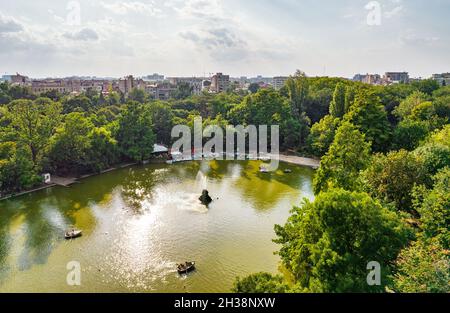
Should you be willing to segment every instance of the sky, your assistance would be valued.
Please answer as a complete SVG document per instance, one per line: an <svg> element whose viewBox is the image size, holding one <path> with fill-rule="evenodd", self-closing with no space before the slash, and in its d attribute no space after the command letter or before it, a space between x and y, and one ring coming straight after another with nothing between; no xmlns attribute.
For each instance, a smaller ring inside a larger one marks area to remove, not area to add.
<svg viewBox="0 0 450 313"><path fill-rule="evenodd" d="M82 0L76 1L54 0L0 0L0 74L18 73L32 77L96 76L101 77L119 77L131 74L138 76L159 73L168 76L202 76L217 72L227 73L234 77L262 75L266 76L289 75L300 69L310 76L331 76L352 77L357 73L383 73L387 71L408 71L412 77L428 77L435 73L450 72L450 0L170 0Z"/></svg>

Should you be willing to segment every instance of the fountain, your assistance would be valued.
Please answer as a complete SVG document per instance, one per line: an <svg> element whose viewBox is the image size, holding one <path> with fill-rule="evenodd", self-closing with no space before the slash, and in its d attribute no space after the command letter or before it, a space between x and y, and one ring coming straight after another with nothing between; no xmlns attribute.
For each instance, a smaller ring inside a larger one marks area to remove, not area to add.
<svg viewBox="0 0 450 313"><path fill-rule="evenodd" d="M212 198L209 196L209 192L205 189L202 191L202 195L199 197L199 201L200 200L202 204L207 206L208 205L212 202Z"/></svg>

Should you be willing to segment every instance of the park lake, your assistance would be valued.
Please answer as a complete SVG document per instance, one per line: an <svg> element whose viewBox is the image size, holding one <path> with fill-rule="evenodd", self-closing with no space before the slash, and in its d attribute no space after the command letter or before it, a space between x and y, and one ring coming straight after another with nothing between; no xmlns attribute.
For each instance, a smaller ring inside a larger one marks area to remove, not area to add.
<svg viewBox="0 0 450 313"><path fill-rule="evenodd" d="M313 169L281 163L278 171L271 173L259 173L260 161L203 161L166 165L150 165L125 168L84 179L68 188L54 187L0 202L0 292L229 292L236 277L262 271L276 273L279 266L279 257L274 253L279 247L271 241L275 238L274 224L285 224L293 205L300 205L303 198L313 198L312 185ZM67 263L77 261L81 266L81 286L67 285ZM176 263L195 260L198 268L188 275L180 276L176 269ZM72 227L83 230L83 236L74 240L64 240L64 231ZM213 200L207 209L198 199L203 189L207 189ZM290 169L292 173L285 173L284 169Z"/></svg>

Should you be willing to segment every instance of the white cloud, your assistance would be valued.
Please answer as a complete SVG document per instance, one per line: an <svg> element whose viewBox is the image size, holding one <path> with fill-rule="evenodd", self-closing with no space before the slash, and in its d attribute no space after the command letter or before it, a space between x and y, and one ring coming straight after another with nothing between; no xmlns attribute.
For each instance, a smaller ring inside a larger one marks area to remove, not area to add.
<svg viewBox="0 0 450 313"><path fill-rule="evenodd" d="M0 13L0 33L13 33L18 32L23 30L23 26L17 21L12 17L3 15L4 14Z"/></svg>
<svg viewBox="0 0 450 313"><path fill-rule="evenodd" d="M159 16L162 11L155 6L154 2L146 3L136 1L132 2L126 2L122 1L122 2L109 3L101 2L100 5L104 8L114 13L119 15L123 15L131 13L141 13L148 14L152 16Z"/></svg>
<svg viewBox="0 0 450 313"><path fill-rule="evenodd" d="M82 30L70 33L71 32L67 32L63 34L63 38L64 37L68 39L80 41L87 41L94 40L94 41L99 39L99 37L96 31L92 29L88 28L83 28Z"/></svg>
<svg viewBox="0 0 450 313"><path fill-rule="evenodd" d="M385 12L384 12L383 16L388 19L396 16L400 14L403 10L403 6L397 6L398 7L394 7L392 10Z"/></svg>

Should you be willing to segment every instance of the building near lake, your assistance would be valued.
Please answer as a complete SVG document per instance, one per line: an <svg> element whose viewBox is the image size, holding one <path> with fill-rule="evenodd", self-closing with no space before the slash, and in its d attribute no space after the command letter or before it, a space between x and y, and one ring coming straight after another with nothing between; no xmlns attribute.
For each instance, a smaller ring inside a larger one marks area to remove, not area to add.
<svg viewBox="0 0 450 313"><path fill-rule="evenodd" d="M409 81L409 73L407 72L386 72L383 78L384 80L387 84L392 83L408 83Z"/></svg>
<svg viewBox="0 0 450 313"><path fill-rule="evenodd" d="M286 82L289 78L290 77L284 76L275 76L277 77L273 77L273 82L272 84L275 90L279 90L284 86Z"/></svg>
<svg viewBox="0 0 450 313"><path fill-rule="evenodd" d="M432 75L432 79L436 81L442 86L450 86L450 73L443 73L439 74L434 74Z"/></svg>
<svg viewBox="0 0 450 313"><path fill-rule="evenodd" d="M211 82L210 91L214 93L219 93L227 91L230 86L230 77L229 75L225 75L221 73L216 73L218 74L213 75L211 79Z"/></svg>

